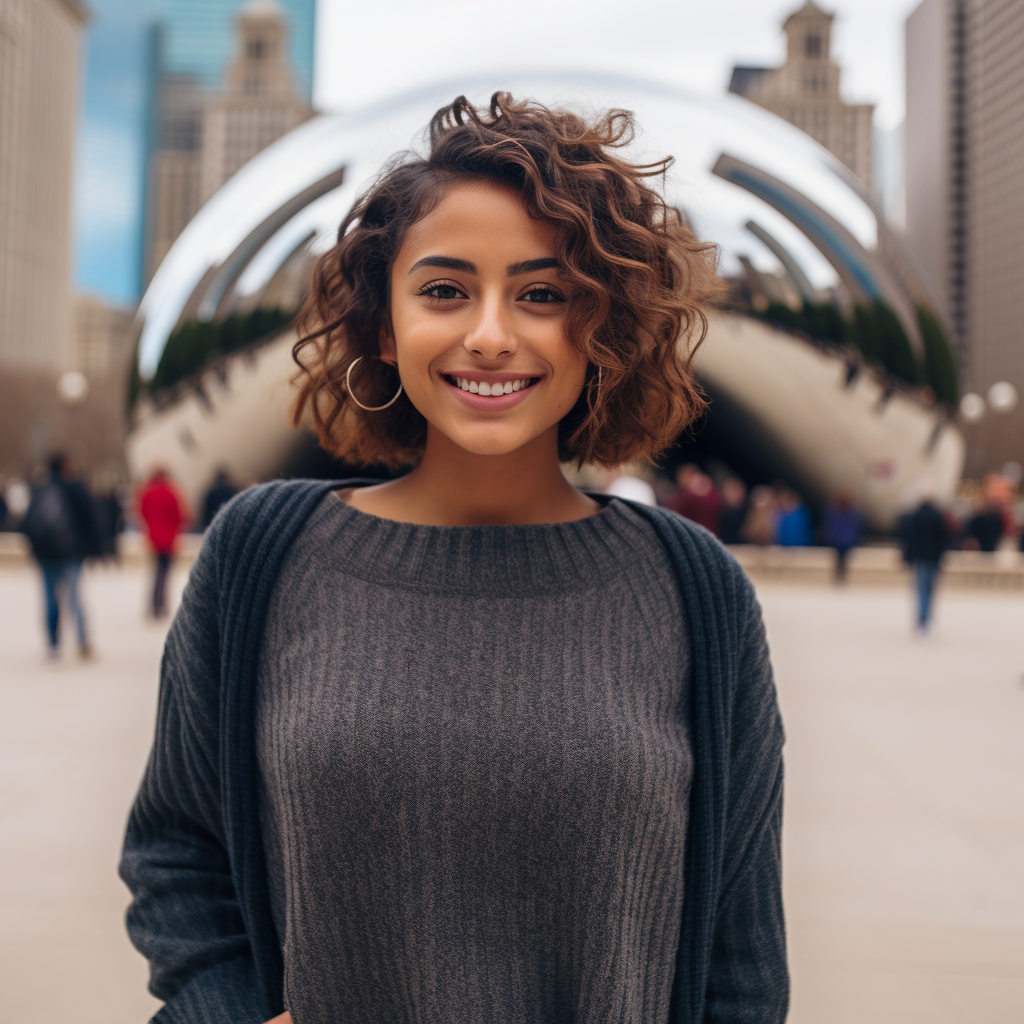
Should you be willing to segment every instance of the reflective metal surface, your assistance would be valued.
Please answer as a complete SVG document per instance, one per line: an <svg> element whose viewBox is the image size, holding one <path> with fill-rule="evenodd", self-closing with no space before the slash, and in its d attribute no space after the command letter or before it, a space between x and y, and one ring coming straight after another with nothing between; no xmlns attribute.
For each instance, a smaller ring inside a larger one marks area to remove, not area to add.
<svg viewBox="0 0 1024 1024"><path fill-rule="evenodd" d="M739 256L747 255L758 270L787 273L772 247L746 225L752 220L782 247L812 286L820 290L844 283L856 296L886 296L902 314L923 291L911 269L890 274L883 259L869 257L879 245L880 222L858 183L839 162L800 131L742 99L733 96L701 97L663 86L598 76L521 75L438 84L352 115L321 115L272 145L234 176L206 205L179 238L154 277L140 308L139 370L144 381L153 375L168 336L181 319L222 316L247 300L253 303L284 261L302 244L315 251L329 245L338 223L356 195L391 155L414 144L433 112L461 92L484 102L496 87L508 88L513 94L586 109L618 106L636 111L641 132L630 151L638 160L671 154L677 159L665 185L669 199L686 211L699 235L722 246L721 273L740 274ZM917 334L911 317L905 316L912 340Z"/></svg>
<svg viewBox="0 0 1024 1024"><path fill-rule="evenodd" d="M628 156L642 162L670 154L677 158L665 181L666 198L686 212L698 235L721 246L720 272L727 276L770 275L794 302L883 303L897 316L919 360L923 351L916 310L931 303L911 258L873 208L862 186L835 158L800 131L737 96L703 97L656 84L599 76L526 74L436 84L355 114L320 116L292 131L245 166L208 202L175 243L147 290L139 310L138 371L143 382L152 378L171 333L182 324L245 316L258 306L288 306L279 296L297 296L307 280L313 256L332 245L339 223L357 195L398 151L423 148L422 135L432 114L462 92L483 104L495 89L577 109L625 108L635 112L639 129ZM809 492L824 496L841 487L861 496L875 525L887 526L915 489L950 490L958 477L963 455L963 439L941 409L931 407L910 388L898 393L872 371L853 387L842 352L824 350L743 316L750 328L712 326L700 370L722 409L736 409L735 424L745 416ZM196 379L195 386L162 404L138 407L129 456L139 474L156 460L171 466L196 493L215 465L235 463L244 476L277 473L295 441L286 423L288 363L282 341L264 356L242 353ZM264 395L262 405L245 388Z"/></svg>

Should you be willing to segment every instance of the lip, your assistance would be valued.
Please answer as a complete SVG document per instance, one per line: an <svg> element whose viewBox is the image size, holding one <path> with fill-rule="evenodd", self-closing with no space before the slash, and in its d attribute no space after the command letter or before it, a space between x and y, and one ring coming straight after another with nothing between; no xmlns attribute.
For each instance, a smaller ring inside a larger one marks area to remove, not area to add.
<svg viewBox="0 0 1024 1024"><path fill-rule="evenodd" d="M517 405L524 400L543 378L542 374L519 374L473 371L443 371L440 375L443 383L461 402L474 409L488 411L504 411ZM468 377L479 382L492 384L530 377L535 378L537 383L520 391L498 396L482 396L462 389L449 381L448 376L457 377Z"/></svg>

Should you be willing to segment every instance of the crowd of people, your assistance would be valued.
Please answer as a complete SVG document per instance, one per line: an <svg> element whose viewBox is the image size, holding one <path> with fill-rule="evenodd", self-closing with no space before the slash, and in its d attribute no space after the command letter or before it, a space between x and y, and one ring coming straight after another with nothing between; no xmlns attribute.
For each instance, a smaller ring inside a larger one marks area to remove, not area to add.
<svg viewBox="0 0 1024 1024"><path fill-rule="evenodd" d="M126 529L137 529L145 535L154 565L146 612L156 619L168 613L167 582L179 535L186 529L204 530L239 489L225 469L217 470L195 519L166 471L157 467L133 495L112 489L90 490L72 458L58 453L50 459L46 476L37 483L19 516L5 501L0 487L0 529L18 529L28 537L43 580L48 656L59 658L61 609L64 605L73 624L80 656L86 660L94 655L79 586L82 567L87 559L118 560L118 536ZM851 492L839 491L815 516L799 492L785 482L750 487L736 475L723 475L717 480L694 463L684 463L674 473L674 486L656 488L648 481L619 470L600 470L596 488L609 494L652 505L661 504L708 529L724 543L787 547L826 546L835 551L835 578L846 580L848 553L862 543L866 521ZM1017 524L1013 508L1016 486L1006 474L991 474L961 497L959 511L940 507L928 493L900 519L896 531L905 563L912 568L918 608L917 628L925 633L931 620L932 598L944 552L955 549L994 552L1005 538L1019 534L1019 549L1024 552L1024 532Z"/></svg>
<svg viewBox="0 0 1024 1024"><path fill-rule="evenodd" d="M155 468L133 496L112 490L93 492L82 478L75 460L61 453L50 458L45 476L32 489L25 510L15 521L7 502L0 499L0 528L16 528L27 537L42 577L46 617L47 658L59 659L62 607L73 621L79 656L87 661L95 655L79 585L82 567L87 560L118 560L118 536L128 527L144 533L153 563L152 585L147 598L147 614L158 619L168 614L167 581L180 533L191 525L205 530L219 510L238 490L225 470L218 470L203 503L202 514L194 523L183 498L164 468Z"/></svg>

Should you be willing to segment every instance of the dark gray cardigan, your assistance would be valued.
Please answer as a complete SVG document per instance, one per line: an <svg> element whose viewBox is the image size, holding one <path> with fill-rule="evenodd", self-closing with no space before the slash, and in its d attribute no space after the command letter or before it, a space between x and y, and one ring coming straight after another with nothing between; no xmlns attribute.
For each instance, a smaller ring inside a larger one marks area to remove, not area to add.
<svg viewBox="0 0 1024 1024"><path fill-rule="evenodd" d="M130 938L151 964L151 992L167 1002L154 1019L162 1024L260 1024L282 1011L283 963L272 919L260 832L253 709L258 650L269 596L285 551L325 492L365 481L272 483L243 493L218 515L194 564L183 599L192 626L186 632L180 615L170 629L162 663L155 742L128 825L120 873L135 897L127 915ZM671 1024L782 1024L789 1004L781 892L782 732L760 610L750 584L737 563L707 531L668 511L632 504L656 529L681 586L692 648L689 720L695 765L686 848L683 919L672 998ZM196 675L220 680L216 690L195 685ZM188 671L198 661L215 669L202 675Z"/></svg>

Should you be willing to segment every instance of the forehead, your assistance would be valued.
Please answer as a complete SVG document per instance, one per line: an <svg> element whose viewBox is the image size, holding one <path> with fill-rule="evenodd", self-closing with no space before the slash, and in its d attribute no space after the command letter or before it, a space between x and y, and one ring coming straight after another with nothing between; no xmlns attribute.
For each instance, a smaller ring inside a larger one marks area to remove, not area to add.
<svg viewBox="0 0 1024 1024"><path fill-rule="evenodd" d="M407 266L426 255L441 255L465 258L481 266L492 260L504 267L507 263L555 255L555 230L551 224L531 218L517 193L512 189L497 183L482 180L456 184L450 188L435 208L409 228L395 261L396 269Z"/></svg>

